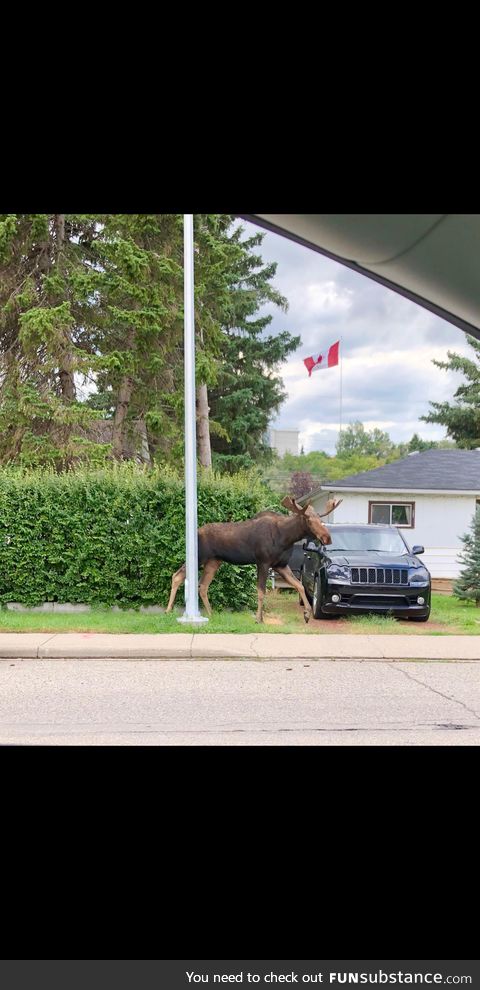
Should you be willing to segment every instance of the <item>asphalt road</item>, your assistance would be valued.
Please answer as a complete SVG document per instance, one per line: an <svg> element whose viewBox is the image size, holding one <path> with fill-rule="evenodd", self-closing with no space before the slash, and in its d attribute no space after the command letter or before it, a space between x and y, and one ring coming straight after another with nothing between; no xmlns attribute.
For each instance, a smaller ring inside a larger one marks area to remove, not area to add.
<svg viewBox="0 0 480 990"><path fill-rule="evenodd" d="M233 660L1 660L0 664L0 745L394 745L476 745L480 743L480 683L478 662L438 662L358 660L281 660L259 661Z"/></svg>

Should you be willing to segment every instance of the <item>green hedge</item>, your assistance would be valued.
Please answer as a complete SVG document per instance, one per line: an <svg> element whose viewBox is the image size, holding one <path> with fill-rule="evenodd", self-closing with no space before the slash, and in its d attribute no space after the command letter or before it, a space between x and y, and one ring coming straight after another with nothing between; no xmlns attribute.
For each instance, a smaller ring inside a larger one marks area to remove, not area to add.
<svg viewBox="0 0 480 990"><path fill-rule="evenodd" d="M61 475L45 472L21 473L12 471L0 472L0 602L16 601L31 607L46 601L129 607L152 604L167 605L172 574L185 559L185 507L183 482L172 474L158 470L150 472L124 465L101 471L81 471ZM253 476L246 474L233 477L198 478L198 523L246 519L265 507L279 509L279 500ZM213 608L242 610L256 605L256 568L223 564L211 586L209 596ZM184 604L182 588L177 594L177 604Z"/></svg>

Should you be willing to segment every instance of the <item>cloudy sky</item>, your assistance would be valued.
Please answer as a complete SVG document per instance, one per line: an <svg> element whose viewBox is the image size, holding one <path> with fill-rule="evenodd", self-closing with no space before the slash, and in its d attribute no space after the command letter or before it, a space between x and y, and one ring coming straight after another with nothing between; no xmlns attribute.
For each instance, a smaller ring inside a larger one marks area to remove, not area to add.
<svg viewBox="0 0 480 990"><path fill-rule="evenodd" d="M339 427L340 367L313 373L310 379L302 360L340 339L342 358L342 425L358 420L369 430L377 427L388 432L395 442L407 441L416 432L425 439L444 439L444 427L422 422L418 418L429 411L429 401L450 400L464 377L458 373L444 371L432 365L432 359L447 360L447 349L471 356L471 350L462 331L388 289L304 247L273 233L266 232L261 251L264 262L278 262L275 286L290 302L286 315L272 306L265 309L274 316L268 332L275 333L285 330L301 337L302 344L282 367L281 373L288 396L272 426L278 429L298 429L305 451L322 450L334 455ZM253 225L243 222L246 235L259 230Z"/></svg>

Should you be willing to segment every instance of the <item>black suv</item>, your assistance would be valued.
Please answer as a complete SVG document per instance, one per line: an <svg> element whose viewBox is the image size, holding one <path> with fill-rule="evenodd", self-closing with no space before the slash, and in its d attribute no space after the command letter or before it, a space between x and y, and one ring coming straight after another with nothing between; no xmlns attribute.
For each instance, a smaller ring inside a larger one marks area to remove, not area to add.
<svg viewBox="0 0 480 990"><path fill-rule="evenodd" d="M368 525L338 525L327 526L333 540L329 547L314 541L303 542L304 555L301 579L316 618L356 613L382 613L418 621L427 621L430 614L431 590L431 575L416 555L424 552L424 547L415 545L411 551L400 530L394 526Z"/></svg>

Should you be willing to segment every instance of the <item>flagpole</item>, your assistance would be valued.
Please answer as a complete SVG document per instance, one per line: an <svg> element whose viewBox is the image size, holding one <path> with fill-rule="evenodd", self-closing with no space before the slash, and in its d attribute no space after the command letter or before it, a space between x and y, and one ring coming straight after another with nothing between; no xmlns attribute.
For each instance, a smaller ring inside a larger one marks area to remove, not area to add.
<svg viewBox="0 0 480 990"><path fill-rule="evenodd" d="M195 333L194 310L194 260L193 215L184 215L184 393L185 415L185 505L186 551L185 613L176 621L199 624L209 620L199 615L198 604L198 564L196 434L195 373Z"/></svg>
<svg viewBox="0 0 480 990"><path fill-rule="evenodd" d="M340 342L339 346L340 354L340 385L339 408L339 442L341 438L342 426L342 376L343 354L343 340L340 336Z"/></svg>

